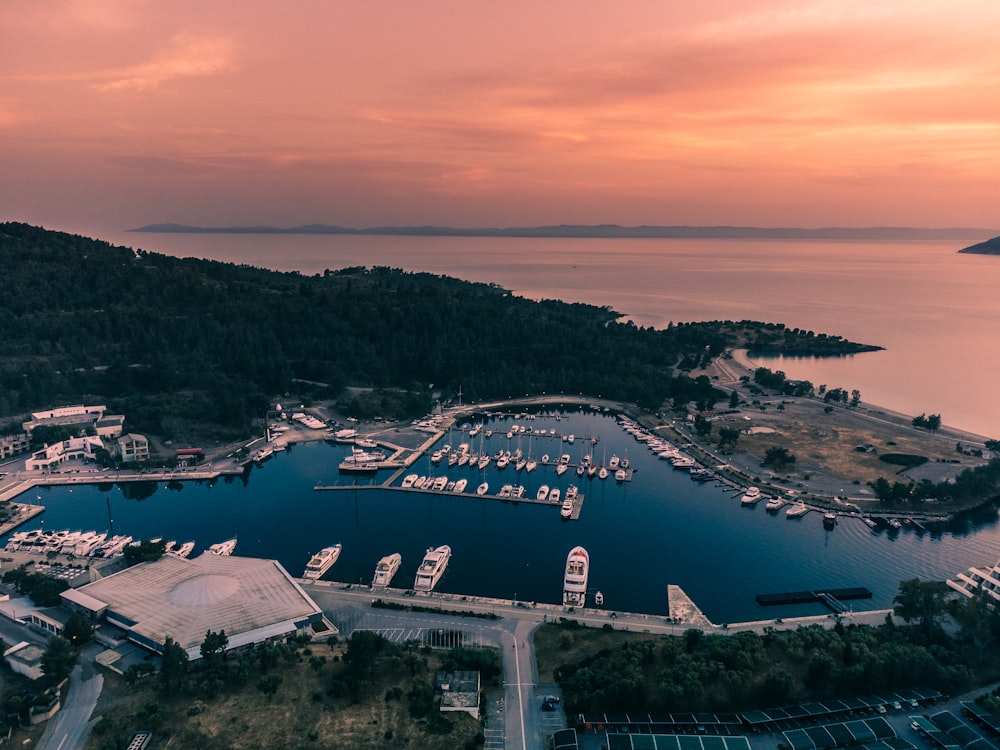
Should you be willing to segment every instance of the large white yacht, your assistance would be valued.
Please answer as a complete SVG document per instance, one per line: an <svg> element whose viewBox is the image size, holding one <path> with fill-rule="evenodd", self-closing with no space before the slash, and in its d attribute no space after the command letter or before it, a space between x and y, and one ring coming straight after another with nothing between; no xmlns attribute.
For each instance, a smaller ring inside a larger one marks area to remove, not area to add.
<svg viewBox="0 0 1000 750"><path fill-rule="evenodd" d="M303 574L303 578L316 580L320 578L337 562L342 550L342 545L339 543L333 546L324 548L311 557L307 564Z"/></svg>
<svg viewBox="0 0 1000 750"><path fill-rule="evenodd" d="M429 547L417 571L413 588L418 591L430 591L436 586L443 574L450 559L451 548L445 544L436 548Z"/></svg>
<svg viewBox="0 0 1000 750"><path fill-rule="evenodd" d="M577 546L572 549L567 558L564 580L564 589L563 600L564 606L581 607L585 606L589 567L589 555L583 547Z"/></svg>
<svg viewBox="0 0 1000 750"><path fill-rule="evenodd" d="M209 553L222 556L228 556L233 554L238 540L234 538L229 540L211 545L208 549Z"/></svg>
<svg viewBox="0 0 1000 750"><path fill-rule="evenodd" d="M402 558L400 553L395 553L380 559L376 566L372 584L373 587L388 587L392 579L400 567Z"/></svg>

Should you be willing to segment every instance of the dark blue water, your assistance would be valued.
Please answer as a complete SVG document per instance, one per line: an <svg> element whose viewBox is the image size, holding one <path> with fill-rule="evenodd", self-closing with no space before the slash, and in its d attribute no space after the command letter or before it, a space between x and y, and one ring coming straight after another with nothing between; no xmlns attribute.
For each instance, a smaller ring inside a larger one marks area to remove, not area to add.
<svg viewBox="0 0 1000 750"><path fill-rule="evenodd" d="M566 555L573 546L581 544L591 553L590 589L603 591L608 609L667 614L667 584L679 584L715 623L826 613L819 605L762 608L754 601L755 594L828 587L867 586L875 598L854 603L857 610L888 608L902 579L944 580L972 565L991 564L1000 556L1000 535L995 512L958 532L875 534L857 519L843 519L833 531L824 530L818 512L796 520L766 513L763 504L746 509L732 493L714 485L695 483L637 442L606 415L578 412L558 418L553 414L519 423L576 435L573 447L557 438L521 438L521 448L536 457L569 453L576 464L586 448L596 460L627 455L636 471L632 482L579 478L572 469L558 478L552 465L518 475L512 470L431 467L428 458L416 462L412 471L468 478L470 492L485 479L494 495L504 483L524 484L531 498L542 483L561 487L576 483L585 496L580 521L562 521L557 507L367 488L315 492L316 484L344 484L336 468L346 450L323 443L297 444L242 478L185 484L174 490L161 483L146 499L131 499L136 487L86 487L42 489L18 499L43 503L47 510L23 528L108 529L108 505L116 534L196 541L198 549L237 535L237 554L278 559L293 575L299 575L312 552L340 541L344 553L327 579L369 583L376 562L383 555L400 551L404 562L393 585L408 587L426 547L450 544L453 558L437 590L558 604ZM505 446L508 420L489 423L496 432L482 444L490 454ZM456 431L442 441L469 442L478 452L481 440ZM600 437L597 445L586 445L584 436Z"/></svg>

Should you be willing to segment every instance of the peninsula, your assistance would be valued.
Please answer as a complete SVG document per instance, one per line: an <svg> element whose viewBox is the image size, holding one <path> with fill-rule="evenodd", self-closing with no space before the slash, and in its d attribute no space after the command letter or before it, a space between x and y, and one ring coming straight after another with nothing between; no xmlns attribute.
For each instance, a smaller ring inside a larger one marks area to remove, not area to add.
<svg viewBox="0 0 1000 750"><path fill-rule="evenodd" d="M1000 255L1000 236L998 236L962 249L958 251L959 253L972 254Z"/></svg>

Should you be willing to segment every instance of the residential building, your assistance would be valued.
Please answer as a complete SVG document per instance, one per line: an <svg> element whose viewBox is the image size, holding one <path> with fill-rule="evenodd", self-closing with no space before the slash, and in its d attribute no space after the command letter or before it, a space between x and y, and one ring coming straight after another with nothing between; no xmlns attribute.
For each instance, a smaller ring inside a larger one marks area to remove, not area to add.
<svg viewBox="0 0 1000 750"><path fill-rule="evenodd" d="M143 461L149 459L149 442L145 436L133 433L129 433L117 438L115 445L117 454L123 462Z"/></svg>

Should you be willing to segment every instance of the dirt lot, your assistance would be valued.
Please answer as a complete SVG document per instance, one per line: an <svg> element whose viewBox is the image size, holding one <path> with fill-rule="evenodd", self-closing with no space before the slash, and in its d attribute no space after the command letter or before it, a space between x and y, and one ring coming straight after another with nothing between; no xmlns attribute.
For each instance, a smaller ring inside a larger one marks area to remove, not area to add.
<svg viewBox="0 0 1000 750"><path fill-rule="evenodd" d="M466 713L447 714L452 730L441 735L443 713L417 720L409 716L407 696L413 684L409 678L398 681L376 677L369 686L361 703L352 703L349 697L331 698L331 686L343 669L343 646L314 645L300 662L278 664L272 672L282 678L275 695L267 696L256 687L256 677L241 688L223 688L218 697L188 696L165 698L158 692L155 676L143 679L132 689L118 675L106 674L104 688L95 714L105 717L88 739L87 750L99 750L110 740L143 728L154 732L150 750L172 747L196 747L208 750L227 748L267 748L271 750L297 750L301 748L341 748L345 750L406 747L415 750L450 750L461 747L480 730L479 723ZM426 654L427 668L416 679L432 680L439 661L436 653ZM400 698L383 698L395 686L401 689ZM310 663L312 657L326 659L318 668Z"/></svg>
<svg viewBox="0 0 1000 750"><path fill-rule="evenodd" d="M967 468L984 464L984 460L969 449L982 448L982 438L946 428L933 433L912 427L911 416L890 412L862 402L857 408L841 405L831 408L819 398L792 398L739 381L740 376L753 374L736 359L719 361L700 374L706 374L724 390L736 389L741 399L738 409L728 409L725 403L717 404L712 420L713 428L708 442L698 439L687 424L679 428L684 437L705 449L717 463L731 465L748 481L770 483L800 495L828 501L835 496L850 497L854 503L875 503L868 483L884 476L890 482L926 479L936 482L951 478ZM796 457L795 463L780 471L763 466L764 457L770 447L783 447ZM920 467L903 472L901 467L879 459L889 453L923 456L929 460ZM741 430L735 450L723 456L716 447L720 428L727 426Z"/></svg>

